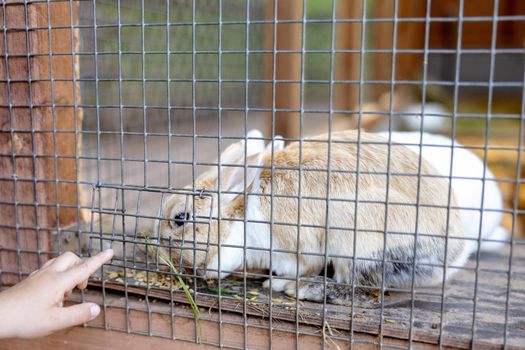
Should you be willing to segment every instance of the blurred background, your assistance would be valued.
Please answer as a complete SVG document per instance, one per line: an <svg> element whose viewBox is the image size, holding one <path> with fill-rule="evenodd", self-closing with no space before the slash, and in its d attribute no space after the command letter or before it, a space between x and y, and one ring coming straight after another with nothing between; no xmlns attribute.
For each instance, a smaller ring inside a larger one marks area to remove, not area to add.
<svg viewBox="0 0 525 350"><path fill-rule="evenodd" d="M205 167L194 164L213 160L236 137L242 137L247 129L260 128L267 137L279 134L291 139L333 130L360 127L369 131L391 130L422 130L446 135L456 139L484 158L498 178L508 207L525 208L525 192L515 180L524 176L520 161L524 89L525 1L455 0L425 1L418 0L352 1L300 0L276 1L248 0L177 0L121 1L80 1L80 80L83 110L82 175L86 182L179 188L190 183ZM511 214L505 217L507 228L512 226Z"/></svg>

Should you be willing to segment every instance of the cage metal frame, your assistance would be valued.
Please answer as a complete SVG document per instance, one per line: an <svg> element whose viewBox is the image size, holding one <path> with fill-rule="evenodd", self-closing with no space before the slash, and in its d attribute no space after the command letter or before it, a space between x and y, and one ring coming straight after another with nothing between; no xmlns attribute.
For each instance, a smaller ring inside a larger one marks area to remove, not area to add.
<svg viewBox="0 0 525 350"><path fill-rule="evenodd" d="M223 166L218 152L218 162L196 162L196 142L200 139L216 140L218 151L225 142L247 139L243 137L222 136L221 131L221 117L223 112L242 112L244 116L244 136L248 131L248 113L253 112L266 112L271 113L271 136L262 139L266 141L271 141L275 139L275 120L277 112L294 112L299 113L299 122L300 138L285 138L289 141L297 141L301 147L304 142L315 142L310 140L305 141L303 127L304 113L326 113L328 117L328 141L317 141L327 143L329 150L332 143L339 142L331 139L332 123L334 113L353 115L357 116L357 125L360 130L363 115L370 114L382 114L389 117L389 132L392 132L392 118L407 113L395 111L393 100L396 84L411 84L422 85L422 112L413 114L421 117L421 129L423 129L425 116L434 116L452 119L452 132L451 139L455 138L456 118L486 118L484 146L459 146L451 145L451 174L454 148L482 149L484 153L483 164L487 166L487 157L488 151L493 149L513 151L518 151L516 178L488 179L483 176L483 187L486 181L521 183L521 176L519 172L523 147L523 116L525 112L525 97L522 98L521 114L500 114L494 115L492 111L492 98L495 87L506 87L525 88L525 76L522 82L494 82L495 56L500 53L525 54L525 49L498 49L496 44L497 36L497 23L503 21L516 21L525 20L525 16L499 16L498 9L499 0L494 0L494 10L492 16L463 17L464 0L459 0L460 10L460 17L432 18L430 8L431 0L426 0L426 18L398 18L398 11L399 0L394 0L394 18L367 18L367 1L362 0L362 9L361 18L351 19L343 19L337 18L337 1L333 2L330 19L307 19L306 0L303 0L303 12L301 20L289 20L278 19L278 0L273 1L273 20L250 20L250 0L246 0L246 21L239 20L223 21L222 0L219 4L218 21L200 22L196 21L196 3L192 1L192 21L188 23L171 23L167 14L165 23L147 23L144 18L145 2L141 0L141 22L134 24L121 24L120 9L121 0L118 1L118 17L116 25L106 25L97 23L96 1L93 2L93 26L74 24L72 0L70 4L70 26L51 26L51 1L24 1L26 27L24 28L27 42L27 55L20 55L27 60L28 70L31 58L39 55L49 57L49 64L50 76L49 80L38 78L33 79L29 70L28 80L20 79L31 84L41 81L49 81L51 88L52 103L33 103L30 95L29 103L30 109L44 107L50 107L52 111L53 125L52 129L35 129L33 125L28 129L23 129L16 128L12 117L14 108L18 107L12 100L10 85L20 81L9 77L9 58L17 56L8 53L4 54L6 73L6 83L8 87L7 105L1 105L9 109L10 123L9 128L2 128L1 132L10 134L11 139L15 138L15 133L26 132L31 133L33 141L38 133L52 133L54 142L54 149L53 154L37 154L36 147L33 142L31 154L19 153L15 151L14 143L11 143L11 151L1 155L10 157L14 165L18 157L30 157L36 165L38 158L53 158L55 174L55 179L40 179L35 168L33 178L19 177L15 174L7 178L3 177L2 180L12 180L15 184L14 201L2 201L1 204L20 206L51 207L56 208L57 222L60 222L60 208L67 208L77 209L78 213L77 227L81 227L80 210L90 208L92 213L107 214L115 215L117 206L113 207L113 212L104 209L99 196L98 209L95 205L96 200L92 200L92 206L83 206L77 197L77 205L68 205L40 203L36 198L34 202L22 202L17 200L16 181L31 181L36 185L43 182L65 183L70 182L74 184L79 188L85 186L93 186L93 193L104 188L110 188L122 190L122 197L125 190L135 191L164 191L172 193L181 189L174 189L170 182L171 176L171 165L174 163L192 165L192 181L193 187L190 191L193 195L202 194L195 186L196 166ZM76 97L73 104L63 104L55 100L54 83L71 80L53 77L53 59L62 55L75 57L94 54L95 59L95 79L72 76L74 90L80 81L95 81L96 98L94 105L77 102ZM469 21L492 21L492 39L490 49L468 50L468 53L489 54L490 58L489 78L487 83L483 82L464 82L460 80L461 54L467 50L462 49L462 24ZM158 54L157 51L150 52L145 49L144 27L157 26L166 27L166 50L165 54L168 62L172 54L186 53L192 55L192 79L172 79L170 75L170 64L167 64L167 79L156 79L146 78L145 69L145 56L150 53ZM71 53L54 52L51 45L48 53L30 53L29 42L29 30L47 30L48 40L52 41L52 29L69 29L71 33L71 41L74 42L73 30L82 28L94 30L94 52L77 52L73 43ZM101 179L100 170L102 161L119 161L121 170L120 187L109 184L85 182L78 177L74 180L61 180L58 176L58 161L62 159L73 158L78 169L80 163L85 160L96 160L97 179ZM99 78L98 73L97 59L98 55L114 54L114 52L100 52L97 48L97 28L118 28L118 79ZM184 110L191 111L193 122L192 133L177 133L168 117L168 133L151 132L147 130L147 109L166 109L169 117L172 111ZM520 121L519 144L518 148L489 146L490 128L490 119L501 119L515 119ZM96 135L97 154L96 158L80 155L78 145L74 156L57 154L56 141L57 134L73 134L76 140L83 134L92 134ZM431 114L425 113L426 90L427 85L450 85L453 89L453 112L449 114ZM449 22L458 22L457 48L449 50L438 50L429 48L429 40L430 24L437 21ZM489 95L486 113L462 113L458 111L459 99L459 89L464 86L487 87ZM397 32L398 24L404 22L425 22L425 43L423 50L408 49L410 50L397 49ZM445 53L456 54L455 71L455 78L454 82L428 80L428 56L433 53ZM396 80L396 55L402 53L424 54L424 75L422 80ZM364 72L364 56L370 53L387 53L392 55L391 72L391 80L366 80ZM365 84L388 84L390 88L390 110L386 112L368 112L363 110ZM366 24L372 22L385 22L393 24L392 50L366 49ZM502 211L513 216L513 226L509 243L510 248L507 293L506 299L505 322L503 336L503 347L507 347L508 326L507 321L510 303L513 250L515 246L525 244L515 238L515 230L514 223L523 212L518 209L518 192L514 196L514 207ZM305 37L307 23L330 23L332 29L330 50L315 50L307 49ZM335 47L336 23L355 23L361 25L361 37L360 50L340 50ZM338 80L334 75L335 53L349 53L360 54L360 71L358 80ZM305 78L305 55L309 53L324 53L330 55L330 80L310 80ZM279 50L277 46L277 24L290 23L300 24L302 28L301 43L301 50ZM358 106L356 110L339 110L334 108L333 103L334 88L335 84L359 84ZM277 75L277 55L282 53L293 54L301 54L301 76L300 80L290 79L280 79ZM273 26L273 48L269 50L253 50L249 48L250 24L264 24ZM222 27L230 24L246 25L245 45L247 50L222 50ZM300 108L279 108L276 104L276 85L282 83L300 83ZM249 56L254 53L272 54L273 76L269 79L250 79L249 74ZM320 83L329 85L329 108L305 108L305 85L309 83ZM245 79L222 79L222 55L230 53L245 54ZM197 25L217 25L219 33L218 50L200 51L196 49L195 33ZM255 108L249 107L249 82L264 83L270 83L272 90L272 103L270 108ZM245 83L244 107L226 107L221 105L222 85L226 82ZM217 55L218 79L200 79L195 76L196 56L204 53L212 53ZM192 26L192 51L171 51L170 46L170 27L179 26ZM196 129L197 111L201 110L214 111L218 113L218 135L198 135ZM147 163L168 163L168 189L156 189L147 185L148 176ZM196 99L196 85L200 82L218 83L217 96L218 103L216 107L198 106ZM171 105L170 82L181 82L192 83L192 97L191 106L181 106ZM141 50L136 52L132 51L123 53L121 46L121 30L126 26L142 28ZM122 78L122 54L134 53L142 56L142 79ZM168 136L168 161L148 159L148 151L147 140L148 136ZM171 154L173 137L188 138L192 140L192 157L190 162L172 161ZM167 105L148 105L146 99L146 84L150 81L167 82L166 87ZM122 95L122 85L123 81L133 81L140 82L142 86L142 106L124 105ZM46 3L47 7L48 26L37 27L31 27L27 21L27 6L33 3ZM119 103L115 105L100 105L99 100L99 83L106 81L119 82ZM141 188L126 184L124 177L124 162L136 162L144 164L143 178L145 185ZM144 128L143 132L130 132L124 130L123 108L132 108L142 110ZM100 129L100 108L119 108L120 131L106 131ZM124 157L125 144L124 139L126 135L144 136L144 149L143 158ZM73 107L75 122L75 131L59 130L56 124L55 110L61 107ZM95 131L82 131L79 126L76 111L81 108L92 108L96 109L97 127ZM120 157L101 157L101 136L105 134L112 134L119 137ZM40 249L39 234L40 227L26 227L19 220L15 209L15 225L1 225L4 227L16 229L18 239L18 231L25 228L37 230L37 254L39 258L38 265L44 264L41 255L49 253L58 253L62 251L59 243L56 251L49 252ZM473 320L471 330L473 341L476 336L476 311L478 276L481 269L479 265L480 251L479 246L476 255L476 265L474 269L476 278L474 292ZM246 293L248 272L244 263L243 275L244 299L243 320L245 347L248 342L248 336L246 329L254 326L248 322ZM413 285L409 290L411 294L410 324L408 341L410 348L415 341L413 337L413 325L415 321L413 311L415 307L415 289ZM222 309L221 305L223 296L219 293L218 308L219 345L228 347L222 338L223 331L222 326L228 322L222 319ZM21 28L8 28L6 10L11 4L3 1L3 34L4 48L8 47L7 31L18 30ZM299 190L297 198L298 203L297 231L299 240L301 228L308 227L300 222L301 199L305 198L301 193L301 176L299 175ZM380 346L394 347L394 345L382 343L385 318L384 305L381 304L379 331ZM273 187L270 194L271 212L269 221L270 229L276 224L281 224L273 219L273 200L281 195L273 194ZM296 313L295 327L296 347L299 348L300 324L299 314ZM269 330L273 329L273 319L271 303L273 293L270 287L269 295L270 303L268 322ZM446 282L444 277L441 292L442 299L441 308L441 317L445 312L445 304ZM325 288L328 282L328 258L325 245L324 259L325 263L324 282ZM148 303L147 309L148 315L148 334L153 335L151 321L153 312ZM326 216L328 219L331 199L329 193L330 187L327 181L326 188L327 192L326 201ZM326 324L327 305L326 296L322 304L322 324ZM450 180L447 209L470 209L451 206L452 190ZM58 237L70 231L75 233L77 229L61 228L58 224L56 229ZM118 238L114 236L100 239L100 245L104 239L113 242L120 240L127 244L127 238ZM91 238L96 238L97 233L92 216L91 227L88 233ZM350 339L346 339L353 343L360 339L354 339L354 323L350 321ZM443 338L445 334L443 321L439 324L440 344L444 342ZM217 205L220 214L221 200L221 195L233 193L223 192L219 187ZM359 190L359 175L359 156L356 171L356 194ZM270 271L272 271L272 256L276 251L271 244L269 252L270 260ZM424 176L420 172L423 158L420 151L419 158L418 179ZM385 290L394 290L385 286L383 277L383 284L379 289L383 299ZM333 171L330 167L330 151L328 151L328 158L327 179ZM387 175L387 204L388 202L388 182L391 176L400 174L392 174L388 166ZM333 229L327 219L324 226L326 240L328 230ZM104 311L106 309L106 290L103 286L102 291ZM127 316L130 309L128 302L128 290L125 291L126 311ZM168 244L156 243L157 247L172 247L173 243L170 239ZM15 251L18 256L23 253L35 253L18 248ZM157 256L155 269L145 269L146 272L158 271L159 263ZM327 339L322 336L322 344L323 348L330 346ZM55 203L59 203L58 186L55 186ZM243 223L245 231L244 241L246 242L246 226L250 221L244 218ZM354 244L353 261L353 276L355 276L355 244ZM483 210L491 210L482 208L480 218L480 240L483 214ZM172 321L176 313L174 309L174 300L171 304ZM245 243L242 247L245 255L247 249L254 249ZM166 12L170 14L170 2L166 1ZM238 194L247 198L247 189L245 184L244 192ZM248 167L245 157L243 166L246 174ZM362 200L356 200L354 214L356 218L358 202ZM298 260L301 253L298 246L295 252ZM15 273L22 277L25 273L18 269ZM272 173L277 169L272 162L270 169ZM359 147L362 143L358 137L357 147L359 155ZM218 215L216 221L228 220ZM270 151L273 160L274 149L273 143ZM298 299L295 304L296 309L301 308ZM419 145L421 151L423 144L422 134ZM270 347L272 344L272 331L269 335ZM389 139L387 143L391 148L393 140ZM388 212L388 205L385 205L385 218ZM356 286L355 279L352 284L354 293ZM273 276L270 272L269 277L271 286ZM219 279L217 288L221 289L221 280ZM126 265L109 264L113 266L121 267ZM388 262L383 256L383 266ZM301 164L302 151L300 152L299 164ZM306 170L299 166L299 173ZM354 314L354 302L352 306L351 314ZM133 332L128 326L125 332ZM415 204L416 208L420 206L419 200ZM176 338L174 329L171 338ZM218 270L222 271L220 267L220 252ZM383 247L386 248L386 234ZM296 281L300 278L297 270ZM219 242L221 242L219 224ZM38 210L35 210L37 217L38 224ZM445 265L445 270L452 267ZM3 247L3 251L11 249ZM190 277L198 277L195 273ZM389 235L396 233L388 231ZM104 322L104 328L109 326ZM197 335L197 324L195 324L196 333ZM218 180L220 184L220 171ZM81 234L78 238L80 244ZM387 229L385 219L385 231ZM102 276L105 274L102 268ZM195 283L194 288L198 290Z"/></svg>

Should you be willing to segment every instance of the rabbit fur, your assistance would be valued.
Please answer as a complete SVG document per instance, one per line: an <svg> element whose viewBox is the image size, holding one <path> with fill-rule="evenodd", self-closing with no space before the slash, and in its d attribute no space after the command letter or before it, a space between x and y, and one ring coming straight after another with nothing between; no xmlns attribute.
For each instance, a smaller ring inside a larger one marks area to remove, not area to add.
<svg viewBox="0 0 525 350"><path fill-rule="evenodd" d="M252 131L247 136L247 144L241 141L231 145L222 153L220 169L209 170L195 181L195 188L209 190L213 196L196 197L188 201L185 196L176 194L167 199L161 210L162 219L157 221L156 228L160 237L171 237L176 247L172 248L174 261L182 261L185 266L192 266L207 278L223 278L238 269L268 269L277 276L264 283L268 287L302 299L321 300L325 295L329 303L347 304L357 297L349 284L395 287L427 285L440 282L465 264L469 254L464 241L464 230L458 210L446 208L457 206L454 194L449 195L449 183L442 178L419 176L419 156L404 146L394 144L389 147L383 136L350 130L319 136L290 144L285 148L282 140L278 139L265 148L259 131ZM183 224L175 225L172 219L186 210L191 218L208 217L211 209L213 219L208 225L189 220ZM318 276L329 265L334 271L325 288ZM420 171L423 175L437 172L423 158ZM296 275L304 278L297 284ZM357 165L360 175L356 179ZM216 192L220 184L220 196ZM332 143L326 142L331 135Z"/></svg>
<svg viewBox="0 0 525 350"><path fill-rule="evenodd" d="M428 133L412 132L391 132L391 138L392 142L403 144L419 155L421 150L424 159L431 164L436 171L435 175L442 176L447 179L451 176L451 184L458 204L461 209L460 214L466 236L470 239L466 243L470 246L469 250L475 254L478 249L478 241L481 236L482 241L480 251L495 251L505 244L504 241L509 239L508 231L501 226L502 222L503 201L501 192L490 169L486 167L478 156L459 143L447 137ZM388 140L389 132L378 133Z"/></svg>

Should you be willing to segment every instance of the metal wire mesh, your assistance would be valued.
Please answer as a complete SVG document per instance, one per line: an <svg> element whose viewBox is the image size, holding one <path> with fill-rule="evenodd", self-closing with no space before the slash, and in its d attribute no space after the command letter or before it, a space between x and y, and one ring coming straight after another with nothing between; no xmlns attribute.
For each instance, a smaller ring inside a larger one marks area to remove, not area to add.
<svg viewBox="0 0 525 350"><path fill-rule="evenodd" d="M512 1L408 1L261 1L251 0L67 1L2 2L1 125L2 192L0 231L0 284L11 285L53 256L70 249L85 257L107 247L115 248L115 258L90 280L90 290L74 296L72 301L93 300L102 305L104 314L88 326L233 348L342 347L421 348L428 346L467 348L522 348L525 340L524 265L522 163L525 92L524 33L525 7Z"/></svg>

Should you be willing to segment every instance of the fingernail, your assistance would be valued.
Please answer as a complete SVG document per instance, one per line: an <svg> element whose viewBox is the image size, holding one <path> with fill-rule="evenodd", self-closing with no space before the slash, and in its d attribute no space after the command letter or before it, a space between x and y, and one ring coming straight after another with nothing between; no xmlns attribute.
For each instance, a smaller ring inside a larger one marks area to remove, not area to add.
<svg viewBox="0 0 525 350"><path fill-rule="evenodd" d="M100 312L100 307L96 304L95 304L90 307L90 313L92 318L95 318Z"/></svg>

